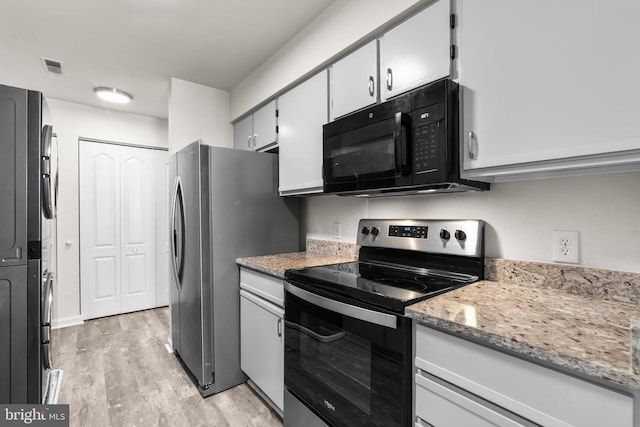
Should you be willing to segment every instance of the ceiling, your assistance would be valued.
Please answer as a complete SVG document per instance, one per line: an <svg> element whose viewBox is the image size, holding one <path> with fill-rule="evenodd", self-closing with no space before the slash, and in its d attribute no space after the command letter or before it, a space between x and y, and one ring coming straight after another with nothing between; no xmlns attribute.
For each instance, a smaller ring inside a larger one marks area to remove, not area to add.
<svg viewBox="0 0 640 427"><path fill-rule="evenodd" d="M225 90L233 88L336 0L36 0L0 0L0 59L0 83L42 91L47 97L89 105L163 118L167 118L170 81L173 77ZM97 86L116 87L132 94L135 100L126 105L108 104L94 96L92 88ZM41 57L62 61L62 76L45 70Z"/></svg>

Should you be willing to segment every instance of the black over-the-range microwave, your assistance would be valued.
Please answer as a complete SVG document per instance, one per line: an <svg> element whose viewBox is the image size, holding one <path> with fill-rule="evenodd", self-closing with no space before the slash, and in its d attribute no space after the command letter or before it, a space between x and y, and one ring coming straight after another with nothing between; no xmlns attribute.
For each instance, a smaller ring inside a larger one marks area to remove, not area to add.
<svg viewBox="0 0 640 427"><path fill-rule="evenodd" d="M324 192L346 195L362 195L377 196L403 193L452 192L474 190L489 190L489 183L460 179L459 120L458 84L447 78L429 84L379 104L351 114L323 126L323 164Z"/></svg>

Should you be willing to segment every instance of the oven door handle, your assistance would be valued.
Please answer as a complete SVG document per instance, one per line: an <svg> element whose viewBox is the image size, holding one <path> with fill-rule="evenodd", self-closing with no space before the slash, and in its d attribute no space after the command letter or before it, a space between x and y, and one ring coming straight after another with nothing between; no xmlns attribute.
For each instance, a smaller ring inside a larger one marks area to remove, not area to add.
<svg viewBox="0 0 640 427"><path fill-rule="evenodd" d="M301 299L317 306L340 314L388 328L397 329L397 320L396 316L367 309L340 302L310 292L297 287L289 282L285 282L284 286L286 291L296 296Z"/></svg>

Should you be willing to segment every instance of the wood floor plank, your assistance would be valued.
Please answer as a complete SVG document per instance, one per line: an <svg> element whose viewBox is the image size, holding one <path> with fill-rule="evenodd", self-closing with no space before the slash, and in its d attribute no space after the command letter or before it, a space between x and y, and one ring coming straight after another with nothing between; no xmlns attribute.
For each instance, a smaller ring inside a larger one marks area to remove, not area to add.
<svg viewBox="0 0 640 427"><path fill-rule="evenodd" d="M54 366L65 370L59 402L70 404L70 426L104 426L111 427L134 426L146 427L151 426L282 427L282 420L245 384L203 399L174 355L167 352L165 346L169 332L169 308L166 307L87 321L81 325L52 331Z"/></svg>

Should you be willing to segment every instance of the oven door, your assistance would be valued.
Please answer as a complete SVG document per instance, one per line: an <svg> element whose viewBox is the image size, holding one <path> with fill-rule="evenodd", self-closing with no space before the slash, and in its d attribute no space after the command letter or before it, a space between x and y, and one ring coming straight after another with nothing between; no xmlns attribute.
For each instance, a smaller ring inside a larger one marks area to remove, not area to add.
<svg viewBox="0 0 640 427"><path fill-rule="evenodd" d="M411 425L411 326L410 319L357 306L313 292L304 285L285 282L285 389L327 424L335 427L380 426L388 427ZM301 420L287 419L290 413L285 406L285 425L300 425Z"/></svg>
<svg viewBox="0 0 640 427"><path fill-rule="evenodd" d="M411 185L412 178L411 173L412 158L411 154L410 133L411 120L408 114L400 112L388 112L389 106L380 106L383 111L375 111L378 107L340 119L323 127L323 160L324 192L335 193L398 187Z"/></svg>

